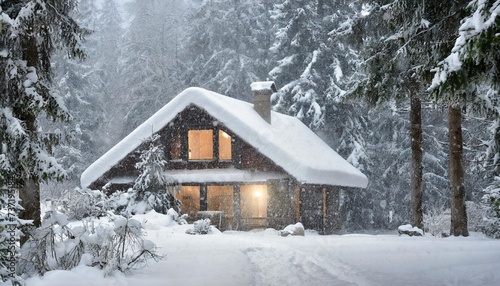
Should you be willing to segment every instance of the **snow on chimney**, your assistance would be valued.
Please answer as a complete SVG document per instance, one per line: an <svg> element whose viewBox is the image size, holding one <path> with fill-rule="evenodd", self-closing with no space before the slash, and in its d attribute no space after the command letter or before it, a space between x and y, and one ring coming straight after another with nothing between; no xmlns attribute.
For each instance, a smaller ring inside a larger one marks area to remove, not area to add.
<svg viewBox="0 0 500 286"><path fill-rule="evenodd" d="M254 109L261 117L269 123L271 123L271 95L277 91L274 81L264 81L262 82L254 82L250 85L253 93Z"/></svg>

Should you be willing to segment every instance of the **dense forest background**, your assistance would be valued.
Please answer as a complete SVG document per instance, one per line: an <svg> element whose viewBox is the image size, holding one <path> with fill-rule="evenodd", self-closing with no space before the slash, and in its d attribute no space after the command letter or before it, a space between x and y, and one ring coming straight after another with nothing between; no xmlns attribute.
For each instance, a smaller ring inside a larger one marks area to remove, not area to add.
<svg viewBox="0 0 500 286"><path fill-rule="evenodd" d="M79 0L79 12L73 16L82 27L93 31L83 45L87 53L86 59L78 60L62 52L55 56L53 64L56 89L63 96L72 119L62 126L48 121L42 124L45 133L67 134L70 144L62 144L54 151L68 171L68 180L61 184L50 183L42 186L42 200L61 196L61 190L70 190L79 185L79 177L85 168L181 91L190 86L199 86L233 97L251 102L250 82L269 79L275 81L279 91L273 98L273 109L300 118L341 155L367 175L371 181L367 189L343 193L343 205L346 211L345 228L352 231L363 229L390 229L410 221L411 175L410 99L417 94L421 102L423 142L423 165L424 213L443 212L450 207L450 192L448 168L448 104L433 97L428 89L431 84L430 66L436 66L441 56L435 47L447 44L449 52L457 36L457 29L441 30L430 39L419 38L424 32L451 15L444 15L443 7L411 10L413 15L406 15L407 7L389 1L189 0L107 1ZM465 181L466 200L480 204L484 190L493 185L498 163L495 159L495 142L498 138L498 118L478 111L474 104L462 104ZM488 86L482 86L481 94L493 93ZM442 38L446 43L433 43Z"/></svg>

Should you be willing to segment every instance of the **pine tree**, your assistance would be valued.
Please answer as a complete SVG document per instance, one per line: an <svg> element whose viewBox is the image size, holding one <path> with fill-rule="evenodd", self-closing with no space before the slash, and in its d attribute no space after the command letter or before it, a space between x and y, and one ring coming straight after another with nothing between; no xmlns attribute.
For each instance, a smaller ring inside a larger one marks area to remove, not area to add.
<svg viewBox="0 0 500 286"><path fill-rule="evenodd" d="M498 34L500 30L498 23L498 15L500 11L500 1L488 0L475 0L468 3L472 13L464 18L458 30L459 35L449 55L438 64L431 87L436 98L441 101L450 102L450 115L454 115L449 122L459 124L461 108L466 107L470 112L498 119L499 115L498 108L499 104L498 95L498 90L500 82L500 73L497 68L500 58ZM450 166L455 172L450 171L450 175L457 174L453 176L452 189L452 203L459 207L455 212L452 208L452 217L451 234L456 235L467 235L466 225L465 205L463 208L463 175L460 175L459 162L461 154L461 148L450 141L450 149L457 154L457 158L450 162ZM499 166L498 159L493 159L493 172L498 174ZM494 132L492 145L497 145L498 141L494 143L499 138ZM482 86L491 87L493 91L480 90ZM460 138L461 134L455 130L454 138Z"/></svg>
<svg viewBox="0 0 500 286"><path fill-rule="evenodd" d="M274 25L275 38L270 50L274 60L277 64L269 73L273 80L281 87L273 100L275 110L297 117L312 128L322 128L325 122L326 109L344 96L349 89L353 82L359 81L359 75L353 62L357 60L357 56L347 43L346 39L352 32L349 24L356 13L356 7L352 4L347 4L343 1L334 1L325 3L324 1L291 1L287 0L275 5L271 13ZM338 40L344 36L343 41Z"/></svg>
<svg viewBox="0 0 500 286"><path fill-rule="evenodd" d="M135 193L133 197L133 203L146 203L148 206L146 210L154 209L156 211L160 213L166 214L169 209L173 207L176 212L180 212L179 204L173 192L171 186L173 182L171 178L164 173L166 169L166 163L164 153L164 147L159 143L160 135L154 135L144 142L145 149L140 152L140 162L136 163L136 167L140 173L138 177L135 181L133 189Z"/></svg>
<svg viewBox="0 0 500 286"><path fill-rule="evenodd" d="M448 47L446 37L450 38L450 26L457 25L461 4L455 1L426 2L410 0L406 1L397 1L384 5L386 1L373 1L366 7L370 7L367 17L360 19L358 25L370 28L370 35L366 35L364 51L366 62L365 69L368 77L359 87L358 92L371 103L378 103L390 100L403 101L408 100L410 104L410 111L412 143L412 181L411 224L419 227L423 227L423 174L422 131L421 102L426 99L426 92L430 76L430 72L436 59L440 57ZM448 19L445 25L442 20L443 18Z"/></svg>
<svg viewBox="0 0 500 286"><path fill-rule="evenodd" d="M0 63L1 77L0 92L3 96L0 100L0 140L3 145L2 152L5 184L18 190L24 210L20 213L19 218L33 220L33 226L40 226L40 195L39 182L54 179L62 179L65 175L64 169L50 153L50 146L54 140L39 129L39 120L44 117L64 120L70 117L62 97L52 91L52 55L57 49L66 48L71 57L85 57L80 45L87 31L79 27L70 14L76 7L76 1L37 0L29 1L2 1L2 6L0 25L5 40L0 48Z"/></svg>
<svg viewBox="0 0 500 286"><path fill-rule="evenodd" d="M178 56L181 48L179 43L181 29L185 27L185 1L173 1L156 0L152 1L136 1L129 4L127 9L132 20L123 38L123 47L121 59L118 66L121 78L126 78L117 89L113 91L116 96L118 111L113 114L117 118L113 122L114 128L120 128L122 132L118 138L122 138L154 113L159 107L164 105L178 93L180 92L183 86L178 78L179 63Z"/></svg>

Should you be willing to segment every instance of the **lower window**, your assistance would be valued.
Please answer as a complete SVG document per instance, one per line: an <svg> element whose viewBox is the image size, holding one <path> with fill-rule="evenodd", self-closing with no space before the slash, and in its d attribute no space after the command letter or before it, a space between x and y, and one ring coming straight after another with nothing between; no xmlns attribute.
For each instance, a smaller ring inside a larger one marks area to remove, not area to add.
<svg viewBox="0 0 500 286"><path fill-rule="evenodd" d="M267 185L244 185L240 187L240 195L241 203L240 201L242 225L247 225L253 227L261 227L266 225L268 193L267 192Z"/></svg>

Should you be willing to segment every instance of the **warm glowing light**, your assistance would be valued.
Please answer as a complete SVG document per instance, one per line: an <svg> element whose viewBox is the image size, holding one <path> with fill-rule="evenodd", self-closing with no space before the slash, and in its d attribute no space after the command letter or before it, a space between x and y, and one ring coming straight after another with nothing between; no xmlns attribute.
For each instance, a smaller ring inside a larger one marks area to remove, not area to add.
<svg viewBox="0 0 500 286"><path fill-rule="evenodd" d="M232 156L231 142L231 137L225 132L221 130L219 130L219 159L222 160L231 160Z"/></svg>
<svg viewBox="0 0 500 286"><path fill-rule="evenodd" d="M262 197L262 192L260 190L257 190L254 192L254 196L258 198Z"/></svg>
<svg viewBox="0 0 500 286"><path fill-rule="evenodd" d="M222 137L226 138L230 138L230 136L225 132L221 130L221 133Z"/></svg>

